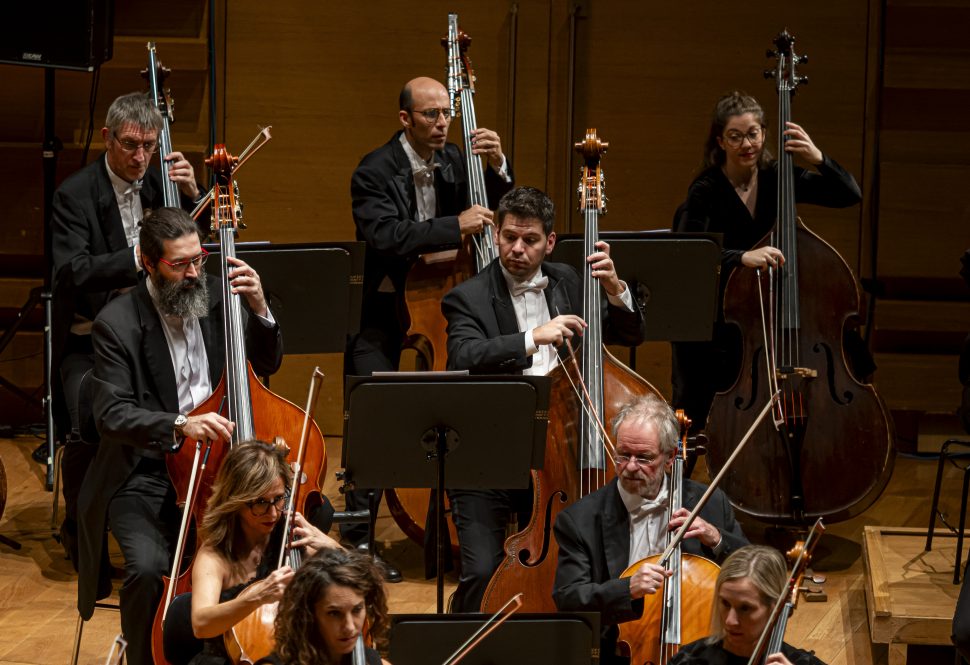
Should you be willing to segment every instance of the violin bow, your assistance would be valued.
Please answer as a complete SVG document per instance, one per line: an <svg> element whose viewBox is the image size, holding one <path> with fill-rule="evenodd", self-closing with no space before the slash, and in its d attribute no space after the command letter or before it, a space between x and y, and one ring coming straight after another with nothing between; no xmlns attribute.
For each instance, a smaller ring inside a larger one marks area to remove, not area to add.
<svg viewBox="0 0 970 665"><path fill-rule="evenodd" d="M779 398L780 391L776 391L767 402L742 439L716 476L710 483L702 496L692 511L673 537L657 563L662 566L666 564L674 549L679 545L687 531L705 505L736 458L743 449L753 434L755 430L765 418L771 409L775 405Z"/></svg>
<svg viewBox="0 0 970 665"><path fill-rule="evenodd" d="M522 606L523 593L520 592L511 598L474 633L450 656L441 665L455 665L469 653L483 640L503 623ZM514 604L516 606L503 615L502 614L509 606Z"/></svg>
<svg viewBox="0 0 970 665"><path fill-rule="evenodd" d="M270 132L272 125L261 129L251 142L238 157L236 162L233 166L230 181L240 167L272 138ZM212 202L215 192L215 188L212 188L202 197L191 213L192 218L197 220L203 211L207 209Z"/></svg>

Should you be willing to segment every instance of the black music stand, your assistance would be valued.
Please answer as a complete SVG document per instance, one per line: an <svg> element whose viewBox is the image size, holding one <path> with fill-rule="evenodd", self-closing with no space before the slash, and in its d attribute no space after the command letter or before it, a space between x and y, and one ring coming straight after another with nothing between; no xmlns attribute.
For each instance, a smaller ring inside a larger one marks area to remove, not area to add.
<svg viewBox="0 0 970 665"><path fill-rule="evenodd" d="M346 347L348 334L355 334L359 328L364 252L364 242L296 244L273 244L266 242L241 242L236 244L237 256L251 265L259 274L271 310L285 332L284 352L288 354L343 353ZM212 253L219 253L219 244L206 244L206 249Z"/></svg>
<svg viewBox="0 0 970 665"><path fill-rule="evenodd" d="M619 276L627 282L643 310L646 328L645 341L710 341L717 318L717 302L721 255L722 234L658 232L612 232L600 234L600 239L609 243L611 256L618 267ZM582 235L562 235L559 239L552 255L553 260L570 264L582 273L586 268ZM630 367L636 369L636 351L634 347L630 353Z"/></svg>
<svg viewBox="0 0 970 665"><path fill-rule="evenodd" d="M442 613L445 548L444 490L449 489L513 489L529 487L530 469L543 466L549 400L550 378L543 376L469 376L463 373L419 372L347 378L345 400L343 458L345 486L427 488L436 489L437 612Z"/></svg>
<svg viewBox="0 0 970 665"><path fill-rule="evenodd" d="M520 662L532 665L597 665L600 659L600 618L598 613L516 613L484 640L461 661L468 665L492 665L496 663ZM391 615L388 660L396 665L422 665L442 663L488 619L488 615L476 614L449 615L405 614Z"/></svg>

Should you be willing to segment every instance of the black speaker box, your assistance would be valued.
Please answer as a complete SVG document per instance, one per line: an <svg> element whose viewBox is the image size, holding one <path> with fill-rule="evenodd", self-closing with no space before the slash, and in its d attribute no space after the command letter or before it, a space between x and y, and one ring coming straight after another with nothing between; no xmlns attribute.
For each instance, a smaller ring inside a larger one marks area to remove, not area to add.
<svg viewBox="0 0 970 665"><path fill-rule="evenodd" d="M0 22L0 63L5 63L90 71L113 56L114 0L19 0L8 4L4 18Z"/></svg>

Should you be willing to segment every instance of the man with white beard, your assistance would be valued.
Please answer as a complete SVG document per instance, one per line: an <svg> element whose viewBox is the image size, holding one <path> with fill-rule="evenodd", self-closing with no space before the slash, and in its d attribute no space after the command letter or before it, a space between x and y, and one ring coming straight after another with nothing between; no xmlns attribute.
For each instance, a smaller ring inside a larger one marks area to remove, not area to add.
<svg viewBox="0 0 970 665"><path fill-rule="evenodd" d="M94 413L101 440L96 457L85 477L80 494L80 558L78 609L83 619L90 619L96 599L109 595L111 588L104 567L105 528L109 526L125 558L125 579L119 595L122 628L129 645L125 658L133 665L151 663L151 625L162 594L161 576L169 571L179 515L164 456L177 451L185 438L226 445L235 425L217 412L188 415L210 396L225 368L221 289L218 277L205 275L206 256L192 217L177 208L160 208L142 222L139 238L142 263L149 276L133 289L109 302L99 313L91 333L96 358L93 376ZM229 282L249 311L245 327L247 355L258 375L271 375L278 369L282 358L281 333L267 306L258 274L242 260L230 258Z"/></svg>
<svg viewBox="0 0 970 665"><path fill-rule="evenodd" d="M631 577L620 579L620 574L632 563L665 550L667 533L678 530L707 488L687 478L683 482L682 507L667 520L670 486L670 471L677 448L679 427L675 415L667 404L651 393L626 404L613 421L616 479L568 507L558 517L554 526L559 552L553 598L560 611L599 611L603 627L601 658L603 663L623 662L614 659L617 630L616 624L639 618L643 611L643 597L661 590L666 573L658 564L646 563ZM685 535L681 551L703 556L718 562L748 542L736 520L726 494L716 489Z"/></svg>

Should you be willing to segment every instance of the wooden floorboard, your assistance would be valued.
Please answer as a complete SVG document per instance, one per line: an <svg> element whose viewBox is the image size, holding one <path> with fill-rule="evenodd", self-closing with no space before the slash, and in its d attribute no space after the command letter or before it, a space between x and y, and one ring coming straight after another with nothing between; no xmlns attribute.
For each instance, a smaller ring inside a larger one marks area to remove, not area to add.
<svg viewBox="0 0 970 665"><path fill-rule="evenodd" d="M6 470L8 489L7 505L0 521L0 534L20 541L23 547L19 552L0 544L0 664L68 664L76 625L76 576L50 529L51 494L43 490L43 469L29 458L37 439L30 437L0 440L0 455ZM789 626L788 641L814 652L829 665L887 665L888 647L870 644L861 553L862 531L866 524L925 528L936 469L935 459L899 458L886 491L867 512L851 520L830 526L819 546L821 555L814 569L827 577L824 587L829 600L819 603L801 602ZM420 547L406 539L382 506L376 533L388 558L402 569L406 581L388 587L392 612L422 613L435 611L435 580L423 580L423 555ZM102 663L116 633L120 630L117 612L99 609L85 627L79 663ZM955 522L958 517L961 472L948 465L940 507ZM343 503L332 473L339 461L340 440L327 440L330 469L324 489L340 509ZM765 541L764 525L741 520L753 541ZM455 578L449 577L445 593L454 591ZM925 660L921 662L953 662L949 660ZM919 661L911 656L911 665Z"/></svg>

